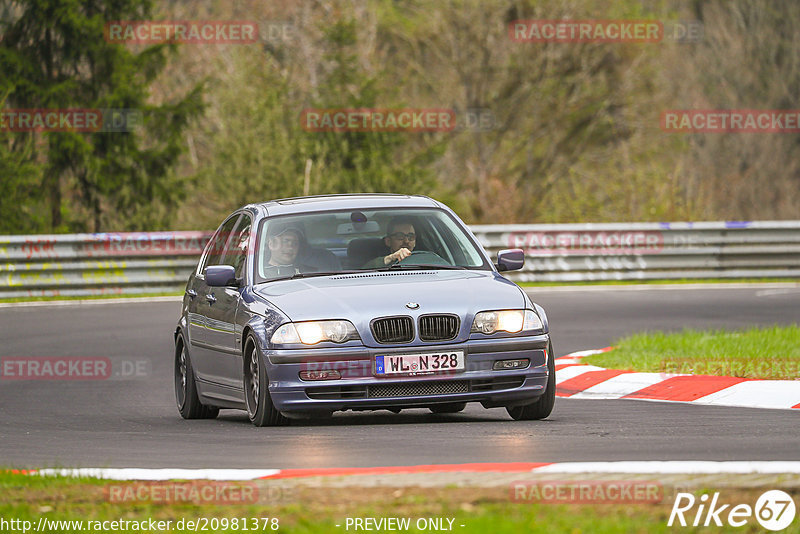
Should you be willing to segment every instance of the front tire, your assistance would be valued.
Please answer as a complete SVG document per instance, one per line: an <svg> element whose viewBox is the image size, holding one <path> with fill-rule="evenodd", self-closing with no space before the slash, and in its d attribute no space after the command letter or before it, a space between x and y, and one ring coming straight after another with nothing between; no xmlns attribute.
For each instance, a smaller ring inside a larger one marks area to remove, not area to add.
<svg viewBox="0 0 800 534"><path fill-rule="evenodd" d="M246 341L243 361L244 365L244 390L248 416L251 422L257 427L272 426L282 426L288 424L288 419L277 410L272 402L268 389L268 379L264 363L256 340L251 334Z"/></svg>
<svg viewBox="0 0 800 534"><path fill-rule="evenodd" d="M555 372L554 355L552 347L552 343L548 343L547 356L548 378L545 393L541 395L537 401L531 404L523 406L510 406L506 408L509 415L515 420L539 420L548 417L551 413L554 406L556 385L555 382Z"/></svg>
<svg viewBox="0 0 800 534"><path fill-rule="evenodd" d="M197 389L190 357L186 349L183 334L179 334L176 340L174 375L176 402L179 412L184 419L215 419L219 412L219 408L201 404L197 393Z"/></svg>

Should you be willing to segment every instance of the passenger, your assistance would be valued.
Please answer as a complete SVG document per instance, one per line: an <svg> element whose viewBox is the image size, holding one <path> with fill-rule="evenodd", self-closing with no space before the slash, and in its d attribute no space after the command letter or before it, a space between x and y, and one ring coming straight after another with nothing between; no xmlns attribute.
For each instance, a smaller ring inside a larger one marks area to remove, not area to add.
<svg viewBox="0 0 800 534"><path fill-rule="evenodd" d="M378 268L388 266L403 260L411 255L416 243L416 233L412 218L406 217L395 217L388 223L387 230L387 234L383 240L390 252L388 255L376 258L366 263L364 268Z"/></svg>
<svg viewBox="0 0 800 534"><path fill-rule="evenodd" d="M267 234L269 253L268 264L264 266L263 272L264 278L272 278L307 272L312 272L316 270L312 267L296 262L298 254L305 241L304 233L300 227L291 223L278 223L271 223Z"/></svg>

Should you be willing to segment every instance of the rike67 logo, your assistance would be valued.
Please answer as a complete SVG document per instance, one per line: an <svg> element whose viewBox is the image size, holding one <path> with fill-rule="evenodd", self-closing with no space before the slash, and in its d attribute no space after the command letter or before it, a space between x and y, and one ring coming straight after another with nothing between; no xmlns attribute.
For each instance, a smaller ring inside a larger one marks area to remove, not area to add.
<svg viewBox="0 0 800 534"><path fill-rule="evenodd" d="M678 493L674 502L667 525L694 526L722 526L726 523L733 527L740 527L746 525L754 518L765 530L778 531L786 529L794 520L796 512L796 506L791 496L780 490L769 490L762 494L757 500L753 508L748 504L724 504L719 501L720 492L715 492L710 498L708 494L701 495L698 499L693 493Z"/></svg>

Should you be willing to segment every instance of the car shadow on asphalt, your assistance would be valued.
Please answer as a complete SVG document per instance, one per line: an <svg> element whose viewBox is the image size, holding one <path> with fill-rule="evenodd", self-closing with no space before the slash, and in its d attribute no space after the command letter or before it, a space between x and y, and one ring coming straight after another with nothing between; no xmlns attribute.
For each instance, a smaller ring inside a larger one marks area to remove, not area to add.
<svg viewBox="0 0 800 534"><path fill-rule="evenodd" d="M514 422L507 414L504 409L490 409L476 408L461 413L453 414L434 414L425 409L408 409L396 414L386 410L381 410L358 412L337 412L329 417L321 417L290 420L290 426L295 427L338 426L346 425L351 426L382 425L435 424L494 423L503 422L511 424L550 424L558 422L558 418L553 416L541 421ZM224 411L217 418L221 421L251 424L244 412Z"/></svg>

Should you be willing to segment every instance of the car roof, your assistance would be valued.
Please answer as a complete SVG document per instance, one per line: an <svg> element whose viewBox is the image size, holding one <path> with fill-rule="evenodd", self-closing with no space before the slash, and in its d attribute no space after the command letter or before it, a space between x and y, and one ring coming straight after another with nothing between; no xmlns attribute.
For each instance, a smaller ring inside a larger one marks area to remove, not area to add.
<svg viewBox="0 0 800 534"><path fill-rule="evenodd" d="M363 193L361 194L343 194L308 196L278 199L249 205L260 209L268 216L333 210L419 207L443 207L440 203L426 196L420 195L387 194L383 193Z"/></svg>

